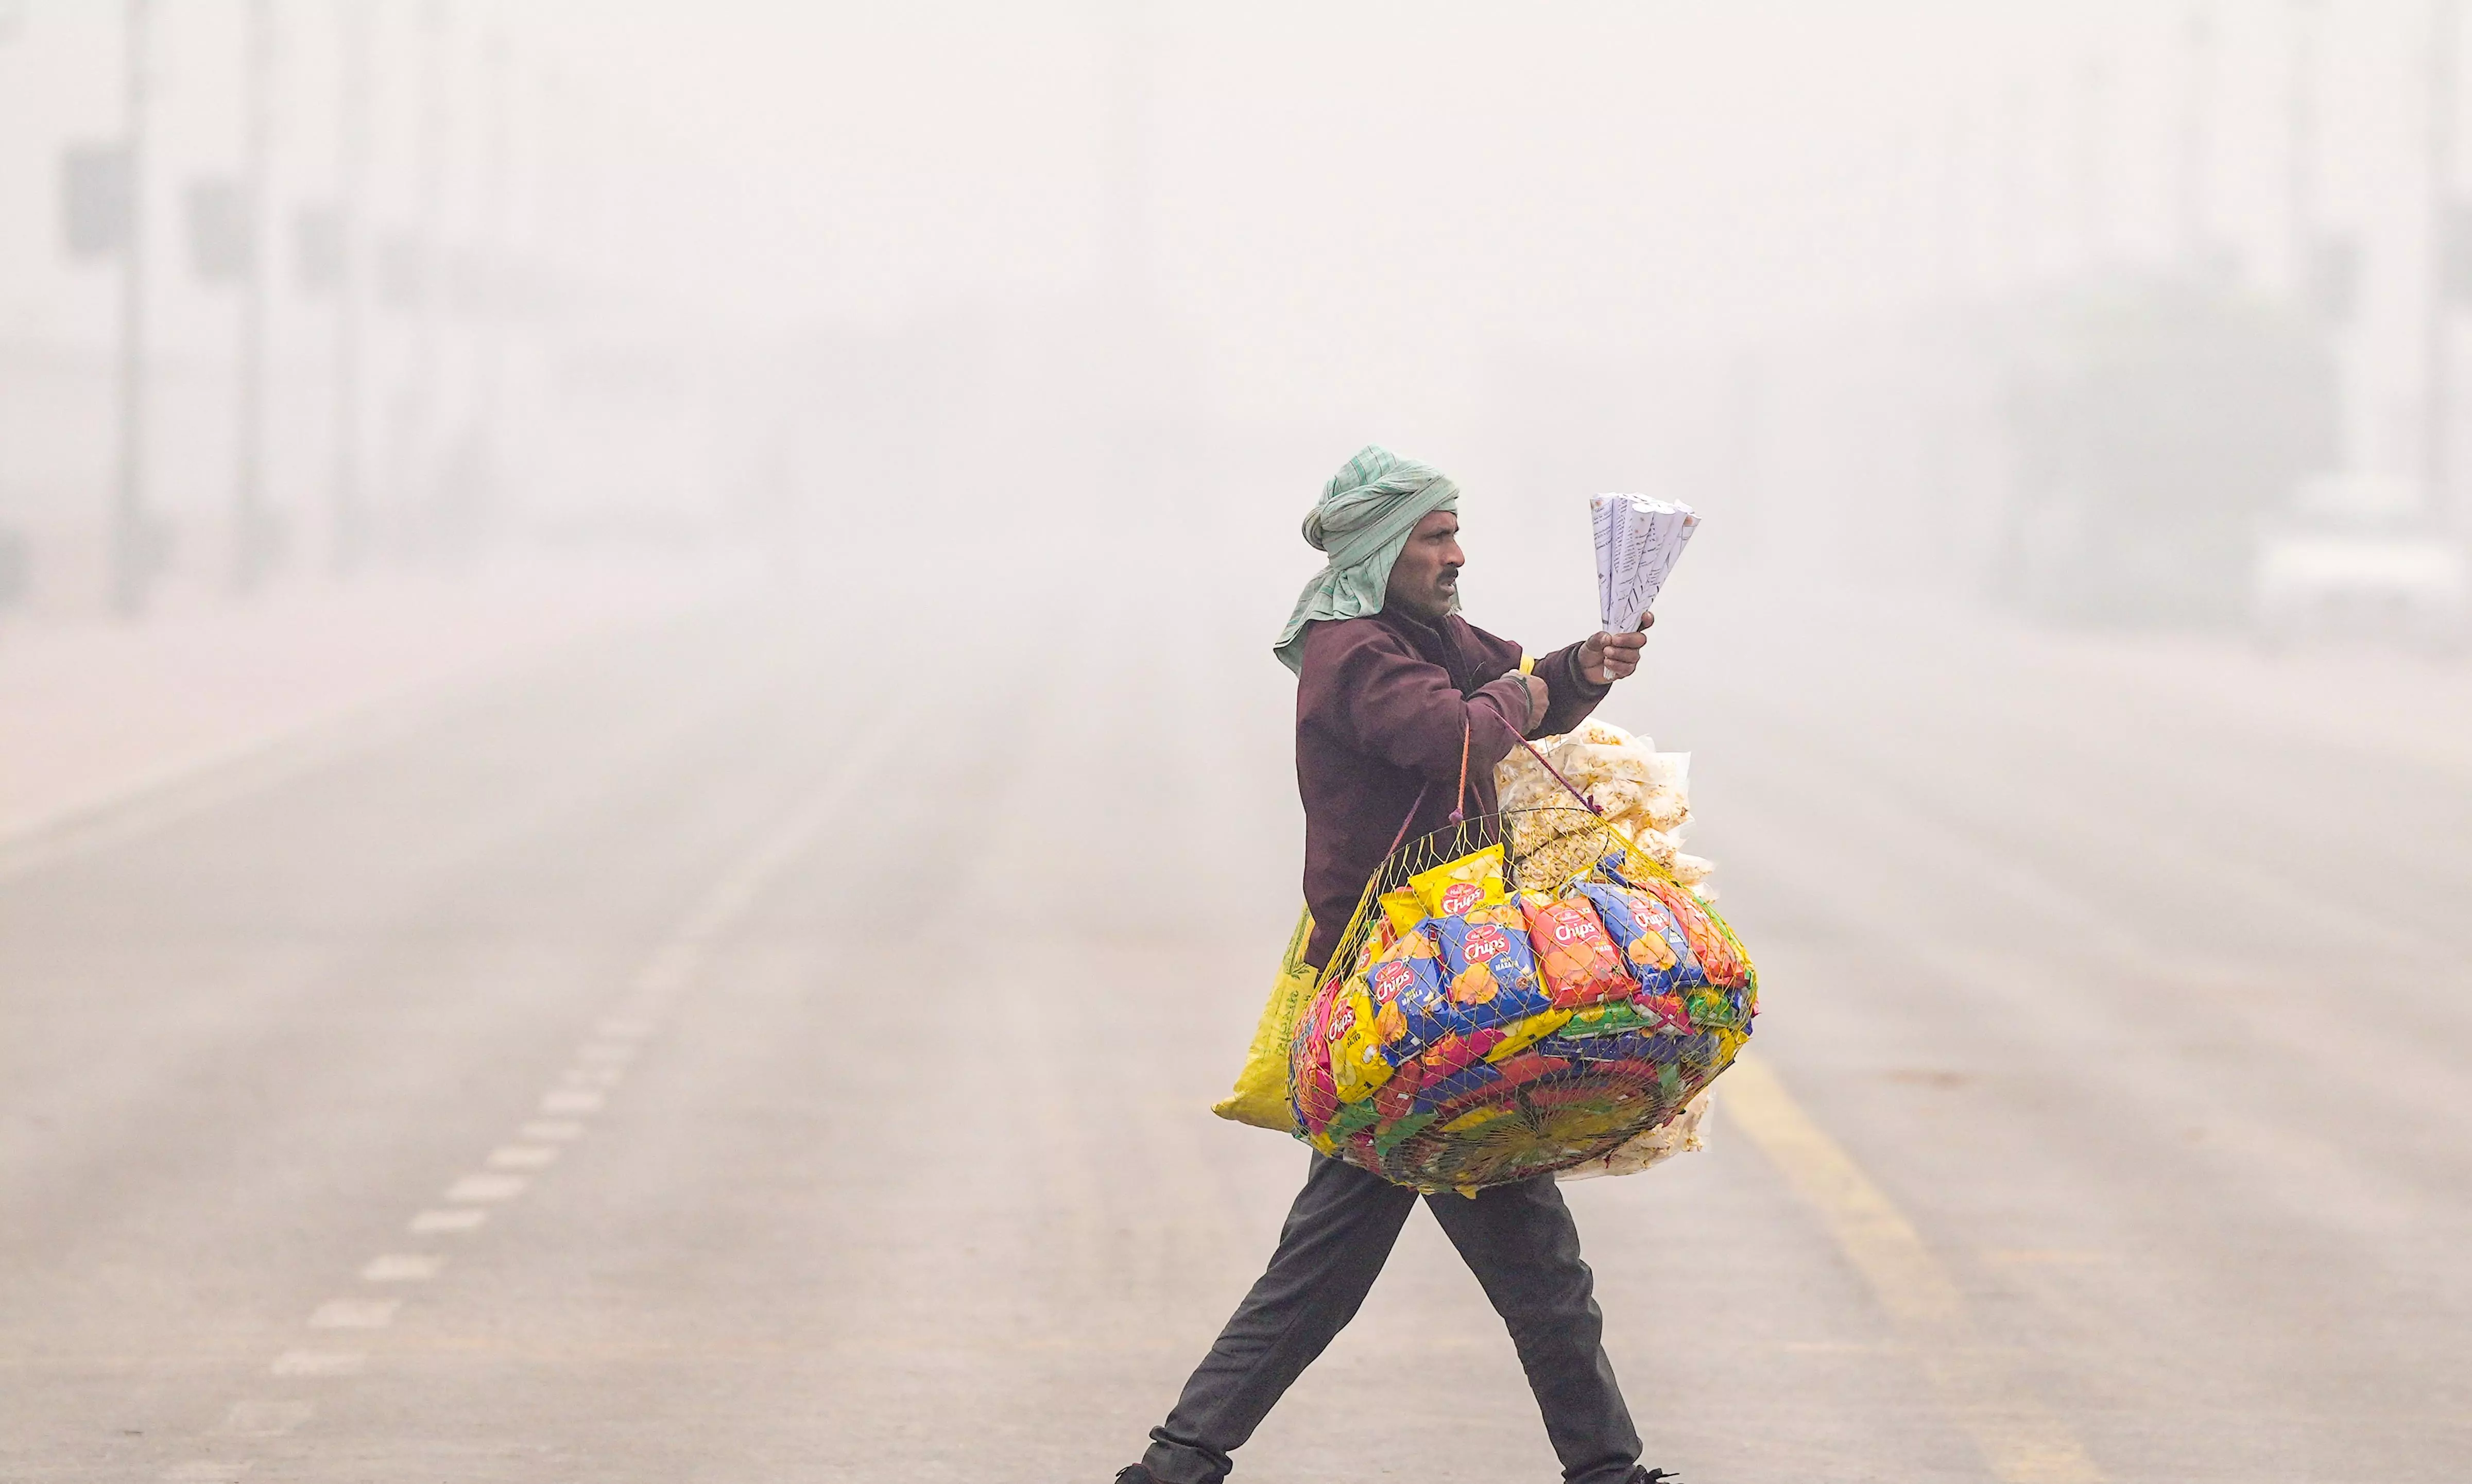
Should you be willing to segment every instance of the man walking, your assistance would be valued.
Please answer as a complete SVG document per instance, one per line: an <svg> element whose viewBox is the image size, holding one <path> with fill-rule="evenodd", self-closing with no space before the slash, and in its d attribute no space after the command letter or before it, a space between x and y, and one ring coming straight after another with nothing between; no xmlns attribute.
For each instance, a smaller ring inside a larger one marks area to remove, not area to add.
<svg viewBox="0 0 2472 1484"><path fill-rule="evenodd" d="M1520 648L1459 618L1457 486L1438 470L1367 446L1332 478L1304 525L1304 538L1329 560L1300 598L1274 649L1298 677L1296 768L1306 820L1305 896L1315 924L1306 961L1325 966L1366 885L1404 826L1409 839L1445 826L1455 807L1472 815L1494 812L1493 766L1526 737L1569 731L1638 664L1644 634L1599 635L1549 654L1523 674ZM1270 1262L1188 1383L1141 1461L1118 1472L1116 1484L1215 1484L1279 1397L1356 1313L1418 1196L1353 1166L1316 1154ZM1509 1330L1568 1484L1659 1484L1676 1476L1638 1466L1640 1442L1601 1343L1602 1320L1571 1216L1551 1175L1465 1196L1444 1192L1425 1199ZM1456 802L1463 758L1468 799Z"/></svg>

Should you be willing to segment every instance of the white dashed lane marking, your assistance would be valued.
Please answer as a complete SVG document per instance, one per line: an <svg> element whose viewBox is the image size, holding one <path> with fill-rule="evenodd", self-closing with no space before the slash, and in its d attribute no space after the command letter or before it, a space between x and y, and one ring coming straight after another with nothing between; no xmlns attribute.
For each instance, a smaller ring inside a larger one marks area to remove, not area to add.
<svg viewBox="0 0 2472 1484"><path fill-rule="evenodd" d="M471 1231L486 1222L487 1212L477 1209L433 1210L417 1212L407 1229L416 1235Z"/></svg>
<svg viewBox="0 0 2472 1484"><path fill-rule="evenodd" d="M357 1299L338 1299L321 1304L310 1316L308 1324L311 1329L339 1330L343 1329L363 1330L382 1329L390 1325L402 1301L398 1299L368 1300Z"/></svg>
<svg viewBox="0 0 2472 1484"><path fill-rule="evenodd" d="M556 1145L505 1145L493 1150L487 1157L486 1163L492 1169L538 1169L546 1166L558 1157L559 1150Z"/></svg>
<svg viewBox="0 0 2472 1484"><path fill-rule="evenodd" d="M770 880L799 859L838 813L850 788L869 772L900 728L889 718L842 760L842 766L754 850L711 887L633 977L618 1013L603 1019L538 1104L542 1117L521 1124L522 1143L500 1144L485 1158L488 1172L461 1176L442 1193L448 1207L420 1210L408 1222L413 1235L470 1233L487 1221L486 1206L511 1200L529 1188L530 1176L505 1171L544 1169L558 1159L562 1145L586 1132L580 1116L598 1112L657 1025L662 1004L691 983L709 943L749 908ZM248 1400L234 1405L216 1433L226 1437L275 1437L291 1432L314 1415L311 1402ZM308 1316L307 1328L321 1331L375 1331L390 1328L403 1299L330 1299ZM345 1378L363 1374L368 1359L367 1352L299 1348L283 1351L268 1367L275 1378ZM402 1253L375 1256L359 1272L364 1282L389 1284L426 1282L439 1274L445 1258L437 1254ZM200 1484L241 1484L251 1461L198 1460L178 1465L163 1477Z"/></svg>
<svg viewBox="0 0 2472 1484"><path fill-rule="evenodd" d="M526 1177L501 1174L483 1174L462 1177L446 1190L442 1198L456 1203L495 1203L511 1199L524 1190L529 1183Z"/></svg>

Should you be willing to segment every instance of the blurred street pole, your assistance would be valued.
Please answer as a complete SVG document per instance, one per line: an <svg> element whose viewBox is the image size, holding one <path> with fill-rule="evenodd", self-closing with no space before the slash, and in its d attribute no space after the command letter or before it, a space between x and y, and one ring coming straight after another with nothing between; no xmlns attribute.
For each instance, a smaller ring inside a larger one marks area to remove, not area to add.
<svg viewBox="0 0 2472 1484"><path fill-rule="evenodd" d="M273 532L264 502L263 451L266 316L268 311L271 91L273 27L272 0L248 0L244 82L245 199L249 219L249 254L242 296L238 365L233 585L241 594L254 590L268 573L276 554Z"/></svg>
<svg viewBox="0 0 2472 1484"><path fill-rule="evenodd" d="M2460 526L2452 498L2452 328L2456 223L2454 177L2455 126L2460 22L2458 0L2436 0L2430 51L2428 171L2429 244L2428 301L2424 325L2424 474L2430 509L2439 520Z"/></svg>
<svg viewBox="0 0 2472 1484"><path fill-rule="evenodd" d="M338 130L335 225L336 245L330 501L330 560L338 575L354 571L364 555L367 523L361 488L360 389L365 239L363 213L372 79L370 15L366 0L339 0L336 17L339 50Z"/></svg>
<svg viewBox="0 0 2472 1484"><path fill-rule="evenodd" d="M148 61L151 0L124 0L124 143L128 187L126 232L121 254L117 468L110 533L110 595L113 611L132 618L144 609L155 554L148 530L144 482L145 378L144 276L146 264L146 137L148 104Z"/></svg>

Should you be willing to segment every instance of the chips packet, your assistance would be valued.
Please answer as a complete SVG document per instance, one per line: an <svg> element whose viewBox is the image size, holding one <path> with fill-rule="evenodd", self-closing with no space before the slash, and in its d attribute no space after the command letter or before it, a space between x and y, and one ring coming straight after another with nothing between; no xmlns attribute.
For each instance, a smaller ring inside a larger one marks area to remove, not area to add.
<svg viewBox="0 0 2472 1484"><path fill-rule="evenodd" d="M1424 1049L1415 1060L1422 1072L1421 1080L1428 1083L1486 1062L1506 1038L1503 1029L1497 1025L1463 1034L1454 1033L1446 1035Z"/></svg>
<svg viewBox="0 0 2472 1484"><path fill-rule="evenodd" d="M1522 893L1518 900L1542 979L1554 1007L1566 1009L1630 998L1640 991L1639 981L1624 970L1624 961L1588 900L1576 894L1559 898L1537 893Z"/></svg>
<svg viewBox="0 0 2472 1484"><path fill-rule="evenodd" d="M1429 1076L1418 1089L1414 1098L1414 1110L1418 1113L1438 1113L1483 1094L1502 1080L1502 1074L1495 1065L1479 1060L1474 1064L1441 1076Z"/></svg>
<svg viewBox="0 0 2472 1484"><path fill-rule="evenodd" d="M1412 886L1401 886L1384 894L1376 900L1382 914L1376 925L1376 931L1390 939L1413 931L1429 915Z"/></svg>
<svg viewBox="0 0 2472 1484"><path fill-rule="evenodd" d="M1651 878L1645 888L1666 907L1680 927L1694 955L1710 982L1729 988L1743 988L1749 982L1749 966L1726 934L1717 927L1696 897L1688 889Z"/></svg>
<svg viewBox="0 0 2472 1484"><path fill-rule="evenodd" d="M1498 842L1411 877L1408 885L1428 917L1438 918L1458 916L1476 907L1500 903L1506 899L1503 847Z"/></svg>
<svg viewBox="0 0 2472 1484"><path fill-rule="evenodd" d="M1689 1031L1693 1024L1680 996L1641 996L1631 1000L1578 1008L1558 1034L1566 1038L1581 1039L1642 1031L1656 1033L1672 1030Z"/></svg>
<svg viewBox="0 0 2472 1484"><path fill-rule="evenodd" d="M1340 1106L1326 1053L1306 1065L1303 1076L1295 1080L1293 1096L1293 1106L1308 1137L1324 1132Z"/></svg>
<svg viewBox="0 0 2472 1484"><path fill-rule="evenodd" d="M1431 926L1440 952L1441 968L1450 1004L1446 1017L1462 1032L1522 1020L1554 1008L1540 979L1523 916L1516 903L1499 900L1472 906L1459 914L1438 917Z"/></svg>
<svg viewBox="0 0 2472 1484"><path fill-rule="evenodd" d="M1378 1019L1364 980L1350 980L1334 999L1325 1033L1333 1077L1340 1101L1350 1104L1364 1101L1387 1080L1394 1068L1383 1053Z"/></svg>
<svg viewBox="0 0 2472 1484"><path fill-rule="evenodd" d="M1562 1030L1575 1012L1565 1009L1553 1009L1500 1027L1501 1040L1484 1056L1486 1061L1499 1064L1544 1038Z"/></svg>
<svg viewBox="0 0 2472 1484"><path fill-rule="evenodd" d="M1394 929L1386 916L1376 920L1359 947L1350 972L1353 977L1367 976L1380 956L1390 948L1404 929Z"/></svg>
<svg viewBox="0 0 2472 1484"><path fill-rule="evenodd" d="M1379 1117L1387 1122L1394 1123L1413 1113L1416 1094L1423 1084L1426 1068L1421 1058L1412 1057L1396 1068L1393 1073L1374 1095L1371 1101Z"/></svg>
<svg viewBox="0 0 2472 1484"><path fill-rule="evenodd" d="M1658 996L1705 982L1705 977L1693 954L1690 942L1662 901L1617 879L1605 882L1581 881L1573 888L1596 908L1601 922L1644 993Z"/></svg>
<svg viewBox="0 0 2472 1484"><path fill-rule="evenodd" d="M1447 1033L1449 1003L1434 936L1423 929L1414 929L1395 939L1373 965L1368 978L1369 996L1385 1031L1385 1043L1403 1048L1390 1057L1394 1064Z"/></svg>

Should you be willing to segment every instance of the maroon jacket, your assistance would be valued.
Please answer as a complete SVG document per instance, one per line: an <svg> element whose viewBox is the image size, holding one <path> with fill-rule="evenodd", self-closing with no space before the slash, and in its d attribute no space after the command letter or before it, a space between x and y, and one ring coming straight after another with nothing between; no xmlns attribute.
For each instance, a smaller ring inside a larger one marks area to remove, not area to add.
<svg viewBox="0 0 2472 1484"><path fill-rule="evenodd" d="M1303 640L1297 701L1296 768L1306 821L1304 894L1315 923L1306 959L1324 966L1367 883L1414 804L1408 838L1447 826L1460 775L1463 732L1467 739L1467 817L1495 811L1494 766L1519 743L1529 706L1516 673L1522 648L1451 615L1437 625L1387 610L1369 617L1313 623ZM1581 677L1575 644L1539 659L1534 671L1547 685L1550 706L1536 735L1565 733L1588 716L1608 691Z"/></svg>

